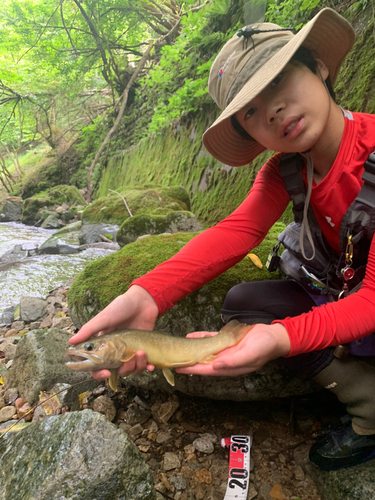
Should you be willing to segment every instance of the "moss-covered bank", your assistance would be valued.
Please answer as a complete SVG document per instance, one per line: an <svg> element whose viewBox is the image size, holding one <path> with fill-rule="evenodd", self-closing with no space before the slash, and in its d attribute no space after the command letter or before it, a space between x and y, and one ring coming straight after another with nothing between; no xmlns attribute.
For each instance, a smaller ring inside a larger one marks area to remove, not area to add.
<svg viewBox="0 0 375 500"><path fill-rule="evenodd" d="M178 252L195 234L191 233L176 233L168 236L162 235L149 237L127 245L119 251L99 260L89 263L81 273L76 278L68 293L69 309L74 322L78 326L89 320L118 296L126 291L133 280L143 275ZM204 300L212 308L212 313L218 318L218 311L227 291L236 284L246 281L257 281L281 277L278 273L271 274L266 270L257 268L248 257L246 258L205 286ZM204 308L202 304L197 304L197 291L178 302L184 311L184 315L196 318L195 324L197 328L202 326L206 320L199 316ZM281 223L277 223L262 243L253 251L261 260L265 264L270 250L276 241L277 235L285 226Z"/></svg>

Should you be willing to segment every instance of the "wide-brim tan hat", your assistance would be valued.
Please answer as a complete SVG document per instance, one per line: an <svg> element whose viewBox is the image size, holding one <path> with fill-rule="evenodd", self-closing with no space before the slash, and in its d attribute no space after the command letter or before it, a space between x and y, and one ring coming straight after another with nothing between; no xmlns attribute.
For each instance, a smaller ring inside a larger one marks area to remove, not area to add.
<svg viewBox="0 0 375 500"><path fill-rule="evenodd" d="M350 24L332 9L327 8L322 10L295 35L290 31L271 23L263 23L250 26L256 32L250 36L242 36L234 35L225 45L213 63L209 79L209 92L223 112L203 136L203 142L208 151L221 162L231 166L242 166L249 163L266 149L256 141L244 139L232 126L231 117L253 99L269 85L288 63L301 45L311 50L315 58L322 60L328 68L330 80L334 84L341 64L354 44L355 34Z"/></svg>

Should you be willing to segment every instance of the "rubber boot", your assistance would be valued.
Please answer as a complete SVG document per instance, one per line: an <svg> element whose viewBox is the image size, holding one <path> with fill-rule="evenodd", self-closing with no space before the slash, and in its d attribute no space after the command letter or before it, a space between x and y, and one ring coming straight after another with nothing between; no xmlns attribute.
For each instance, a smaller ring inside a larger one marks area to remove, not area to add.
<svg viewBox="0 0 375 500"><path fill-rule="evenodd" d="M349 422L341 428L333 431L324 438L316 442L310 450L310 460L324 470L334 470L359 464L375 457L375 368L364 362L351 357L344 359L334 358L332 362L316 376L314 380L337 396L340 401L346 405L348 413L352 416L352 422Z"/></svg>

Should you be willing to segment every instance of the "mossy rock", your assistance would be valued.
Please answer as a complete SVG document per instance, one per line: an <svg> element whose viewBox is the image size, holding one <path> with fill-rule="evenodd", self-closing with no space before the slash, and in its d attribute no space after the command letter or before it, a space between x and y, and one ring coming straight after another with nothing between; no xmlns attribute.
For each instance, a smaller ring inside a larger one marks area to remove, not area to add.
<svg viewBox="0 0 375 500"><path fill-rule="evenodd" d="M185 189L177 186L164 188L158 187L144 189L123 187L117 190L125 199L130 210L133 216L138 215L166 215L171 212L180 211L186 211L190 210L190 202L189 197ZM104 222L121 225L130 216L121 197L116 194L111 194L104 198L100 198L87 207L82 214L82 220L84 224L90 224Z"/></svg>
<svg viewBox="0 0 375 500"><path fill-rule="evenodd" d="M149 216L151 215L137 215L124 221L116 235L116 240L121 247L133 242L140 236L150 234L155 235L165 233L188 232L195 232L203 229L202 225L197 220L194 214L186 211L184 212L173 212L165 216L159 215Z"/></svg>
<svg viewBox="0 0 375 500"><path fill-rule="evenodd" d="M46 191L41 192L23 201L22 214L22 222L26 224L32 224L36 222L36 216L39 210L43 208L47 208L65 203L69 206L79 205L81 206L87 203L76 186L60 185L61 186L56 186Z"/></svg>
<svg viewBox="0 0 375 500"><path fill-rule="evenodd" d="M178 252L197 233L176 233L172 235L151 236L127 245L119 251L99 260L89 263L74 281L68 293L69 308L70 314L76 326L80 327L94 316L118 296L126 291L133 280L143 275ZM189 331L200 330L214 330L220 326L220 309L227 291L236 284L248 281L258 281L282 277L277 273L270 273L266 270L257 268L249 258L245 257L242 261L198 290L192 293L183 299L162 317L158 321L157 328L175 335L186 335ZM276 223L264 241L253 251L265 265L269 253L277 239L277 235L286 227L281 223Z"/></svg>

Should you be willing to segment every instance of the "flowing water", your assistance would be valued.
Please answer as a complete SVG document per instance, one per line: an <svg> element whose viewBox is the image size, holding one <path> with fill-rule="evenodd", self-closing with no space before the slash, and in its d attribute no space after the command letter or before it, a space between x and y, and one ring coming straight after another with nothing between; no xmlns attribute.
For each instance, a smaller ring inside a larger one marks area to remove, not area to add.
<svg viewBox="0 0 375 500"><path fill-rule="evenodd" d="M0 317L5 308L18 304L21 296L31 296L45 298L48 292L61 285L77 275L89 261L108 255L111 251L106 249L90 248L80 253L65 255L38 255L19 260L2 269L0 268ZM13 250L16 244L32 248L35 245L40 245L53 234L55 230L47 230L16 223L0 223L0 258L7 252Z"/></svg>

